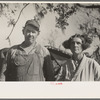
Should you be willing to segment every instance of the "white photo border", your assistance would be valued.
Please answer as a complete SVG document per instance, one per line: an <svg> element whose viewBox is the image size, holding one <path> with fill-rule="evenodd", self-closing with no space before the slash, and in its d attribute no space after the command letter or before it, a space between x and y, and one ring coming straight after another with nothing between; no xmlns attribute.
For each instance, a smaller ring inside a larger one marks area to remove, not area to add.
<svg viewBox="0 0 100 100"><path fill-rule="evenodd" d="M99 94L100 88L100 83L98 82L0 82L0 99L28 99L26 98L31 99L42 99L44 98L55 99L59 98L58 99L62 98L63 99L67 98L72 99L76 98L81 99L90 98L94 99L92 98L100 98L100 92ZM66 1L62 2L64 1L44 1L40 0L42 1L17 1L19 2L15 1L0 1L2 3L21 3L25 2L25 3L29 2L30 3L47 3L45 2L54 3L58 3L58 2L60 3L100 3L99 0L95 2L96 1L92 1L90 2L90 0L88 1L83 0L82 2L80 1L82 0L78 1L71 1L71 2L66 0Z"/></svg>

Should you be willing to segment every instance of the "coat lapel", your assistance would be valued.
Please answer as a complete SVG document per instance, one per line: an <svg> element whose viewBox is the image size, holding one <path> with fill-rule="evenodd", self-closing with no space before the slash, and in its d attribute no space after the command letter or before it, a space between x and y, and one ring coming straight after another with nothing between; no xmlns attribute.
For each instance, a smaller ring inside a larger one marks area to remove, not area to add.
<svg viewBox="0 0 100 100"><path fill-rule="evenodd" d="M78 69L75 74L73 78L72 77L72 81L76 79L79 74L80 74L83 69L86 62L86 56L84 55L82 60L78 68ZM74 64L73 66L75 66Z"/></svg>

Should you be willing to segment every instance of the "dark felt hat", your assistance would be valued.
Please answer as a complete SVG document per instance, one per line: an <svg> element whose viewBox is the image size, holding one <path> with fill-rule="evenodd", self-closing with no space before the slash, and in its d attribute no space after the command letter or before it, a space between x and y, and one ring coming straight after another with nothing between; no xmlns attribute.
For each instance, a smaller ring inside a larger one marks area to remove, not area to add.
<svg viewBox="0 0 100 100"><path fill-rule="evenodd" d="M36 30L37 31L39 31L40 26L39 23L34 19L30 19L32 20L28 20L25 24L25 28L28 24L29 25L33 26Z"/></svg>

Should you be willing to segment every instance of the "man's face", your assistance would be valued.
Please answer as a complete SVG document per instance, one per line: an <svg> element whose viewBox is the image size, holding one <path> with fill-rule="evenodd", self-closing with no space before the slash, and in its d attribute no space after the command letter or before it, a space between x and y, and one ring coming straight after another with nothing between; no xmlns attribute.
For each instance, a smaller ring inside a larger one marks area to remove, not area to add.
<svg viewBox="0 0 100 100"><path fill-rule="evenodd" d="M34 42L36 39L39 33L39 32L34 29L35 28L29 25L27 25L24 29L23 33L25 37L25 41L30 44L34 43Z"/></svg>
<svg viewBox="0 0 100 100"><path fill-rule="evenodd" d="M73 54L78 54L82 52L82 40L80 38L76 37L74 38L73 38L72 42L71 40L70 48Z"/></svg>

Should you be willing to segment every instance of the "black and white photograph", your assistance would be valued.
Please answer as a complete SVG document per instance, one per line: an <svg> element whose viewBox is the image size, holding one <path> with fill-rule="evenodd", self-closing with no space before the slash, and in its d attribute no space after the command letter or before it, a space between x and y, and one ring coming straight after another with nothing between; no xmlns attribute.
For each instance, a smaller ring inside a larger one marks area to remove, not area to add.
<svg viewBox="0 0 100 100"><path fill-rule="evenodd" d="M40 83L47 85L43 87L51 86L56 87L64 85L64 87L71 83L78 82L78 86L84 82L91 82L96 83L100 81L100 3L95 2L93 3L69 2L16 2L1 2L0 5L0 82L4 87L4 84L15 83L31 83L31 87L35 83ZM89 96L86 93L79 96L79 97L84 95ZM8 84L8 90L11 89ZM93 93L94 93L98 87L96 87ZM22 84L17 86L19 87L23 85ZM62 93L66 98L65 93ZM54 98L57 95L53 94ZM97 93L97 97L98 95L100 93ZM51 92L53 93L53 89ZM28 96L32 96L32 94ZM94 97L96 96L90 95ZM27 91L28 92L29 88Z"/></svg>

